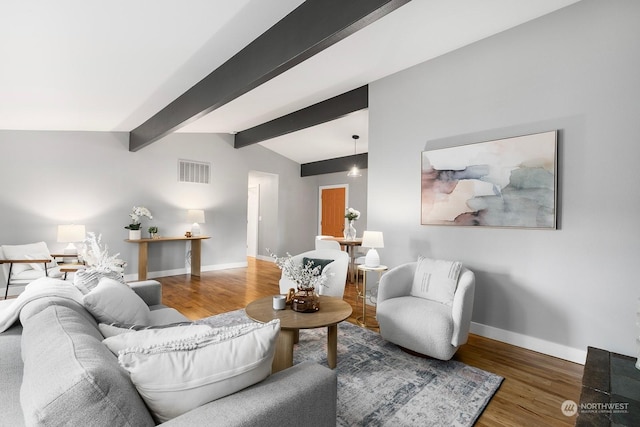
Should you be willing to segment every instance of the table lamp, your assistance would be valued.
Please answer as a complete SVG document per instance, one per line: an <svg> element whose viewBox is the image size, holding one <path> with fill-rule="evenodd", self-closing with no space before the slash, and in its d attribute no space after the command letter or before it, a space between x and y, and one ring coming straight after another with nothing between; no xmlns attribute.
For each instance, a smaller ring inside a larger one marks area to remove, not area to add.
<svg viewBox="0 0 640 427"><path fill-rule="evenodd" d="M366 248L370 248L366 255L365 260L365 267L376 267L380 265L380 258L376 248L384 248L383 233L378 231L364 231L363 235L362 246Z"/></svg>
<svg viewBox="0 0 640 427"><path fill-rule="evenodd" d="M63 255L69 255L69 257L63 257L63 262L67 263L72 262L74 258L77 258L78 254L77 247L73 244L85 240L86 230L84 225L78 225L72 224L70 225L58 225L57 241L63 243L68 243L68 246L64 248Z"/></svg>
<svg viewBox="0 0 640 427"><path fill-rule="evenodd" d="M191 232L192 236L198 236L202 233L199 224L201 223L205 223L205 219L204 210L194 209L192 210L188 210L187 213L188 222L192 223Z"/></svg>

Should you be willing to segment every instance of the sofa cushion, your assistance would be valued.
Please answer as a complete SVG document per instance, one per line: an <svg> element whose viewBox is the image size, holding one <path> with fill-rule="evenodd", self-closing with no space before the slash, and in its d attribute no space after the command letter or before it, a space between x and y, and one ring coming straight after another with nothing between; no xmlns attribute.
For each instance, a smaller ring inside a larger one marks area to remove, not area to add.
<svg viewBox="0 0 640 427"><path fill-rule="evenodd" d="M23 378L23 363L21 357L21 339L22 327L18 322L16 324L4 332L0 334L0 371L1 375L0 400L2 408L0 425L7 426L19 426L24 425L24 417L21 407L19 397L19 391Z"/></svg>
<svg viewBox="0 0 640 427"><path fill-rule="evenodd" d="M95 414L99 414L99 425L120 426L153 426L154 422L139 395L127 375L118 365L117 360L109 350L101 343L102 337L98 330L76 311L64 306L50 305L28 319L23 325L22 344L22 355L24 362L24 371L20 397L26 425L87 425L91 422L97 422Z"/></svg>
<svg viewBox="0 0 640 427"><path fill-rule="evenodd" d="M21 323L23 324L27 323L32 316L36 315L48 307L53 305L58 306L63 306L73 310L85 319L87 325L91 325L94 329L98 330L98 324L95 319L84 307L82 303L82 294L74 287L70 284L69 288L72 292L68 294L70 298L68 298L57 296L48 296L34 299L25 305L20 311L19 318ZM64 283L69 283L58 279L50 279ZM72 294L77 292L76 297Z"/></svg>
<svg viewBox="0 0 640 427"><path fill-rule="evenodd" d="M424 257L419 257L414 277L410 295L435 301L446 305L451 306L457 285L458 279L462 266L460 262L456 262L440 260L435 260Z"/></svg>
<svg viewBox="0 0 640 427"><path fill-rule="evenodd" d="M176 309L160 305L161 306L153 306L149 307L150 311L149 316L149 325L155 326L181 322L188 321L190 320L177 310Z"/></svg>
<svg viewBox="0 0 640 427"><path fill-rule="evenodd" d="M149 323L149 308L139 296L127 285L111 278L103 277L100 280L98 285L82 298L86 309L101 323L117 323L140 324L144 325Z"/></svg>
<svg viewBox="0 0 640 427"><path fill-rule="evenodd" d="M269 377L277 338L280 328L278 319L268 323L262 324L255 323L234 328L221 328L222 332L213 330L209 333L192 339L176 340L159 344L153 344L148 347L137 347L120 350L118 358L120 365L130 373L131 379L157 421L163 422L189 411L206 403L236 392Z"/></svg>

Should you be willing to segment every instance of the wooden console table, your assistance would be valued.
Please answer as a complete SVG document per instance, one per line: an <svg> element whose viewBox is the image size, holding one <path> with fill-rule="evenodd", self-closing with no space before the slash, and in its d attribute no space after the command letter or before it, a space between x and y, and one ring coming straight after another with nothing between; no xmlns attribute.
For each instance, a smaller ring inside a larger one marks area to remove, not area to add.
<svg viewBox="0 0 640 427"><path fill-rule="evenodd" d="M207 236L196 236L194 237L160 237L152 239L149 238L133 240L129 239L125 239L126 242L132 243L136 243L139 245L138 266L138 280L147 280L148 251L148 243L158 243L170 241L191 241L191 275L200 276L201 268L201 240L208 239L211 237Z"/></svg>

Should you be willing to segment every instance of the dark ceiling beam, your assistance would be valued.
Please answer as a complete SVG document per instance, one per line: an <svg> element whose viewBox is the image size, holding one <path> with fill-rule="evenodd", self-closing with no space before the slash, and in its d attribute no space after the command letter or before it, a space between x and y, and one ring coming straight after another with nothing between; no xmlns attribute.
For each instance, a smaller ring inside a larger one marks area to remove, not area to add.
<svg viewBox="0 0 640 427"><path fill-rule="evenodd" d="M235 135L234 148L242 148L263 141L314 126L334 120L368 107L368 86L366 85L313 105L251 128L239 132Z"/></svg>
<svg viewBox="0 0 640 427"><path fill-rule="evenodd" d="M130 132L129 151L137 151L244 94L354 33L410 1L406 0L306 0L297 8L182 95L135 129Z"/></svg>
<svg viewBox="0 0 640 427"><path fill-rule="evenodd" d="M314 162L301 164L301 177L325 174L339 172L344 172L346 177L347 172L352 168L354 164L360 169L368 169L368 152L360 154Z"/></svg>

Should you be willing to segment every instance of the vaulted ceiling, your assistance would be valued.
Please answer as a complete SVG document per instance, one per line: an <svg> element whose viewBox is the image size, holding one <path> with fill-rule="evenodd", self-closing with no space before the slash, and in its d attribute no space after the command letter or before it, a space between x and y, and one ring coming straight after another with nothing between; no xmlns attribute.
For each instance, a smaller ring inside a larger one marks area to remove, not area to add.
<svg viewBox="0 0 640 427"><path fill-rule="evenodd" d="M132 131L154 116L302 4L303 0L192 0L185 2L174 0L113 0L106 2L95 0L3 0L0 5L0 129L41 130ZM569 5L578 0L413 0L399 7L296 65L181 127L178 132L236 133L305 108ZM352 134L359 134L358 152L367 152L367 111L363 110L320 125L259 143L299 163L353 155Z"/></svg>

